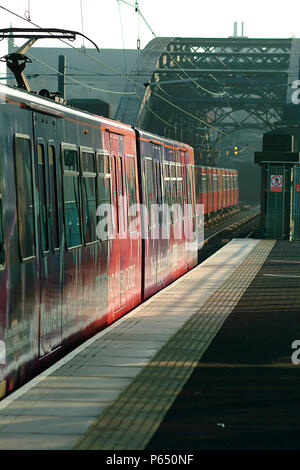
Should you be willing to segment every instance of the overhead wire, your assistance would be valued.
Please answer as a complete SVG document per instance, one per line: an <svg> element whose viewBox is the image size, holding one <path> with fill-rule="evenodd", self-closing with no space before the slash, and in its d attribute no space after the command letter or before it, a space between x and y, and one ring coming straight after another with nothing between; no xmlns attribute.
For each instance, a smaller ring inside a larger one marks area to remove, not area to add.
<svg viewBox="0 0 300 470"><path fill-rule="evenodd" d="M127 64L126 59L125 44L123 28L122 17L121 11L120 0L117 0L119 11L120 23L122 39L123 49L124 64L125 70L125 74L127 77Z"/></svg>
<svg viewBox="0 0 300 470"><path fill-rule="evenodd" d="M73 79L68 75L66 75L67 78L77 84L87 87L96 91L106 92L108 93L117 94L136 95L136 91L132 92L116 92L109 90L105 90L87 85L77 80ZM127 76L125 76L118 71L113 69L106 64L101 61L99 61L88 54L87 54L85 50L79 50L73 46L65 42L63 39L59 39L64 43L73 48L79 52L84 52L89 58L94 60L107 68L112 71L115 72L115 76L120 76L127 79ZM38 59L31 54L27 53L28 56L32 58L38 62L56 72L55 75L59 74L63 75L61 72ZM159 119L170 127L176 128L177 127L162 118L156 113L145 103L144 103L147 108L151 112ZM27 19L15 13L0 5L0 9L1 8L18 17L23 20L27 21ZM34 23L31 23L38 28L40 28L40 26ZM137 82L131 81L139 85L141 85ZM13 46L13 41L9 40Z"/></svg>
<svg viewBox="0 0 300 470"><path fill-rule="evenodd" d="M137 49L138 53L137 62L137 76L141 75L140 74L140 69L139 71L140 63L140 23L139 19L140 19L139 15L137 15ZM136 0L135 5L135 11L138 12L138 0Z"/></svg>
<svg viewBox="0 0 300 470"><path fill-rule="evenodd" d="M163 44L157 35L155 34L143 15L139 9L139 13L144 21L151 31L154 36L158 41L160 44L164 49L168 55L174 62L182 72L183 73L195 84L196 88L199 88L205 92L214 96L220 96L226 93L227 92L218 93L220 92L214 92L200 85L183 69L179 63L166 47Z"/></svg>
<svg viewBox="0 0 300 470"><path fill-rule="evenodd" d="M189 115L194 119L199 121L211 128L224 135L228 136L230 135L224 132L212 125L206 122L195 116L171 102L165 99L160 95L152 91L152 93L169 104L175 107L182 112ZM70 48L70 46L79 52L83 52L91 59L99 63L105 67L112 71L118 76L125 77L128 81L128 76L125 76L119 72L110 67L106 64L98 60L86 53L86 51L81 51L76 48L70 44L66 43ZM109 90L104 90L87 85L69 77L67 79L74 81L80 85L85 86L91 89L108 93L129 94L136 94L136 92L113 92ZM169 123L168 123L159 116L145 103L143 104L158 118L163 122L168 125L172 127L176 127ZM26 21L31 21L31 19L21 17L15 13L8 10L1 6L0 7ZM220 63L228 69L232 71L234 70L229 67L222 61L216 56ZM51 68L51 67L39 60L35 58L33 58L42 64ZM142 86L142 85L135 81L131 80L135 85ZM128 5L133 6L133 5L121 0ZM214 78L217 82L217 79L211 74L212 78ZM54 70L59 73L57 70L52 68ZM41 26L35 25L39 28ZM186 59L190 61L189 57ZM60 40L65 43L61 38ZM197 84L200 88L202 87ZM250 83L252 82L248 79ZM216 93L219 95L221 93Z"/></svg>
<svg viewBox="0 0 300 470"><path fill-rule="evenodd" d="M67 74L64 74L55 68L35 57L27 51L27 56L32 59L44 66L55 72L55 75L63 75L69 80L84 87L91 89L95 91L98 91L106 93L116 94L120 94L131 95L136 93L134 92L124 92L101 89L96 87L93 87L77 80L71 77ZM9 39L7 40L13 44L12 40Z"/></svg>
<svg viewBox="0 0 300 470"><path fill-rule="evenodd" d="M177 129L177 126L174 125L170 123L165 120L160 116L151 108L144 102L143 104L143 100L137 96L137 98L153 115L161 121L169 126L175 128L173 129Z"/></svg>
<svg viewBox="0 0 300 470"><path fill-rule="evenodd" d="M225 90L221 93L212 92L212 91L200 85L183 69L179 63L166 47L161 41L159 37L156 35L148 22L138 7L137 0L135 6L124 0L119 0L132 7L135 7L135 10L138 14L138 18L140 15L142 19L161 46L166 52L170 58L178 67L188 78L196 87L196 89L193 88L189 82L188 86L194 91L201 96L198 92L199 87L201 90L214 96L222 96L227 94ZM222 134L226 136L228 135L214 126L213 126L202 120L199 121L206 124L208 127L212 127ZM157 82L156 86L162 91L167 92L160 87ZM182 80L182 77L176 72L177 77ZM202 136L202 143L206 137ZM183 57L190 61L185 55ZM167 67L165 64L165 70ZM209 148L209 143L208 146Z"/></svg>
<svg viewBox="0 0 300 470"><path fill-rule="evenodd" d="M234 116L232 112L230 116L231 118L237 125L243 129L245 129L243 125L238 121L237 120ZM232 107L231 107L229 102L226 96L225 95L224 99L228 107L232 109ZM213 76L212 76L214 80L217 80L215 81L219 82L217 78Z"/></svg>
<svg viewBox="0 0 300 470"><path fill-rule="evenodd" d="M155 33L137 5L136 1L136 5L133 5L124 0L119 0L126 4L134 8L135 8L135 10L138 14L143 20L151 32L152 34L158 41L162 47L172 60L176 63L179 68L196 86L197 87L210 94L215 95L222 96L220 95L226 94L226 92L223 87L223 91L222 93L218 92L214 92L205 88L197 83L180 65L178 61L176 59L166 47L160 40L160 39ZM184 53L183 57L191 63L191 60ZM196 67L195 69L199 71L200 73L200 70ZM195 63L191 65L195 66Z"/></svg>
<svg viewBox="0 0 300 470"><path fill-rule="evenodd" d="M28 8L29 9L25 10L24 14L26 18L29 22L31 22L31 18L30 7L30 0L28 0Z"/></svg>
<svg viewBox="0 0 300 470"><path fill-rule="evenodd" d="M113 72L124 78L132 83L137 86L144 88L144 85L143 85L129 77L123 74L112 67L106 64L102 61L95 58L81 49L77 49L74 45L67 43L64 39L59 38L60 41L79 52ZM153 91L151 91L152 94L168 104L172 106L188 116L190 116L197 121L200 122L222 134L228 136L228 134L194 115L178 106L157 93ZM29 21L27 19L1 5L0 4L0 8L8 12L25 21ZM119 92L119 94L134 94L137 92L131 93L133 92L122 92L124 93ZM38 28L42 28L35 23L31 22L31 23ZM76 79L71 79L74 81ZM110 92L106 90L105 92ZM52 35L51 33L48 34Z"/></svg>
<svg viewBox="0 0 300 470"><path fill-rule="evenodd" d="M82 33L84 35L84 21L83 16L82 1L84 0L80 0L80 7L81 17ZM84 37L83 38L82 49L85 50L85 48Z"/></svg>

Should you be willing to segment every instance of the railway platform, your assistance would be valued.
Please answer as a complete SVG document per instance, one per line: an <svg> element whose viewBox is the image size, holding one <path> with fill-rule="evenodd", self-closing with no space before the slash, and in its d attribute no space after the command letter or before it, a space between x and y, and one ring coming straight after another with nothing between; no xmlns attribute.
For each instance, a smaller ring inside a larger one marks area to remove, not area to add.
<svg viewBox="0 0 300 470"><path fill-rule="evenodd" d="M300 428L294 412L300 376L300 367L297 363L297 349L291 349L299 332L300 278L300 243L249 239L234 239L208 259L105 330L99 333L24 386L0 402L0 449L69 450L115 450L225 448L227 444L242 436L241 446L247 442L255 446L252 436L268 436L275 449L278 443L271 437L280 432L299 433ZM198 390L189 395L188 384L196 378ZM177 405L182 413L173 415ZM298 441L294 438L294 448Z"/></svg>

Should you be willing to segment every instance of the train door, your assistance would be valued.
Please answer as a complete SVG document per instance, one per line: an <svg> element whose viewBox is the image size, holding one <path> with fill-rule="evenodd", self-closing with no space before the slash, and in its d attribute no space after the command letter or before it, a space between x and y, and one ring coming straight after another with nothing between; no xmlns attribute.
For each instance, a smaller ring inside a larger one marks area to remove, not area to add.
<svg viewBox="0 0 300 470"><path fill-rule="evenodd" d="M222 206L223 212L225 208L226 210L227 204L227 189L226 174L226 170L224 169L222 169L222 182L223 180L222 189L223 196L222 201Z"/></svg>
<svg viewBox="0 0 300 470"><path fill-rule="evenodd" d="M123 152L124 146L124 136L110 132L110 154L111 164L112 186L112 199L115 212L115 217L112 254L110 278L110 296L112 297L113 309L115 313L125 305L125 292L122 288L123 284L123 270L125 263L125 258L128 254L126 250L126 235L127 225L125 209L124 172Z"/></svg>
<svg viewBox="0 0 300 470"><path fill-rule="evenodd" d="M61 215L59 211L59 186L58 179L59 153L56 141L56 118L43 115L34 114L35 159L37 167L37 180L39 200L38 234L39 246L40 294L40 310L39 315L40 319L39 336L39 357L43 357L61 345L62 337L62 297L63 279L62 262L63 252L61 232Z"/></svg>
<svg viewBox="0 0 300 470"><path fill-rule="evenodd" d="M188 189L189 197L189 204L191 205L190 214L191 219L190 224L191 229L189 237L190 241L190 242L194 242L196 238L198 228L197 223L196 211L195 202L195 192L194 169L194 165L189 164L188 167L188 183L189 191ZM191 268L193 266L193 262L192 255L188 263L188 268Z"/></svg>
<svg viewBox="0 0 300 470"><path fill-rule="evenodd" d="M207 168L207 176L208 186L207 184L208 190L208 194L207 198L208 204L208 213L210 219L212 216L212 206L213 198L212 194L213 190L212 183L212 179L211 168Z"/></svg>
<svg viewBox="0 0 300 470"><path fill-rule="evenodd" d="M182 163L183 191L183 199L184 207L188 202L188 197L187 178L187 159L186 154L185 152L180 150L180 160Z"/></svg>
<svg viewBox="0 0 300 470"><path fill-rule="evenodd" d="M151 277L150 281L151 285L157 285L157 240L158 242L157 230L159 230L158 217L158 213L154 210L156 202L156 195L157 187L156 189L155 161L150 157L145 157L145 191L147 210L146 242L146 255L150 261L150 269Z"/></svg>
<svg viewBox="0 0 300 470"><path fill-rule="evenodd" d="M158 208L157 214L156 225L157 223L156 230L157 237L155 241L156 249L156 285L160 285L163 283L164 277L162 266L163 254L163 250L161 236L162 214L161 210ZM162 158L161 151L161 147L154 145L154 182L156 190L156 198L155 202L159 208L163 205L162 195L162 181L161 164Z"/></svg>
<svg viewBox="0 0 300 470"><path fill-rule="evenodd" d="M233 189L234 191L233 182L233 172L231 169L229 173L230 185L230 204L231 208L233 204Z"/></svg>
<svg viewBox="0 0 300 470"><path fill-rule="evenodd" d="M236 195L235 204L237 205L239 202L239 186L238 173L237 170L235 174L236 188Z"/></svg>
<svg viewBox="0 0 300 470"><path fill-rule="evenodd" d="M222 171L219 169L217 170L218 174L218 213L222 208Z"/></svg>
<svg viewBox="0 0 300 470"><path fill-rule="evenodd" d="M226 207L228 208L230 205L230 181L229 170L227 170L225 171L226 175L226 191L227 195L226 202Z"/></svg>
<svg viewBox="0 0 300 470"><path fill-rule="evenodd" d="M183 201L183 213L185 221L184 230L184 236L186 240L188 240L190 235L189 223L186 223L186 218L188 217L189 211L189 206L192 202L191 201L191 187L189 184L189 174L188 157L186 152L181 150L180 151L180 159L182 163L182 173Z"/></svg>
<svg viewBox="0 0 300 470"><path fill-rule="evenodd" d="M205 219L207 216L207 178L206 169L203 167L201 167L201 171L202 187L202 200L201 200L204 207L203 208Z"/></svg>

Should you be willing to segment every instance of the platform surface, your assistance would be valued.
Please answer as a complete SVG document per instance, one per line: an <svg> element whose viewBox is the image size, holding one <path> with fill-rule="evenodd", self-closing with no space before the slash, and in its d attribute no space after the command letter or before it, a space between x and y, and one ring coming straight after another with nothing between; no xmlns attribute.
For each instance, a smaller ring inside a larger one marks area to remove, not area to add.
<svg viewBox="0 0 300 470"><path fill-rule="evenodd" d="M165 416L211 343L263 265L276 242L271 240L234 239L200 265L151 298L113 325L89 340L53 366L11 395L0 402L0 449L48 449L52 450L71 449L144 449L160 425Z"/></svg>
<svg viewBox="0 0 300 470"><path fill-rule="evenodd" d="M175 449L219 450L300 451L300 410L299 406L300 372L300 242L277 241L259 271L242 296L201 358L188 381L183 388L152 438L146 446L146 450L168 449L169 452ZM266 457L275 457L277 462L280 456L286 461L287 453L269 452ZM252 453L256 460L261 454ZM211 455L224 455L214 451Z"/></svg>

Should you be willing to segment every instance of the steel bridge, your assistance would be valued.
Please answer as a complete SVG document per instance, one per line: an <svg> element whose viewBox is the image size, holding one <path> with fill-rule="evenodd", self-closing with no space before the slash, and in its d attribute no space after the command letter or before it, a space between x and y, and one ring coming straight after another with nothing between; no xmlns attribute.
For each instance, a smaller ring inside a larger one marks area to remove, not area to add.
<svg viewBox="0 0 300 470"><path fill-rule="evenodd" d="M116 119L188 143L194 147L197 161L206 164L214 164L224 156L246 160L253 157L253 151L259 149L262 133L271 130L276 125L288 122L298 124L299 120L299 107L291 102L295 84L299 77L300 39L255 39L244 37L231 37L229 38L157 38L151 41L141 53L135 72L140 86L136 86L136 95L126 97L121 99L116 115ZM128 83L128 89L132 90L132 84Z"/></svg>

